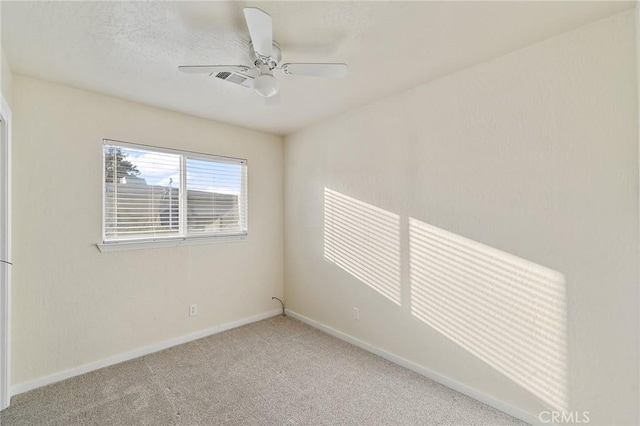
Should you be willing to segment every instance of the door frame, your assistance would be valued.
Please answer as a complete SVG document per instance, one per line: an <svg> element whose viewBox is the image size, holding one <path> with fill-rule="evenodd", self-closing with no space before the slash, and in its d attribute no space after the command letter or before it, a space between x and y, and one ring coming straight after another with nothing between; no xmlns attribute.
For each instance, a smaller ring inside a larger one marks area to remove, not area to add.
<svg viewBox="0 0 640 426"><path fill-rule="evenodd" d="M0 231L6 238L0 240L0 260L12 262L11 241L11 153L11 111L4 97L0 92L0 121L5 124L0 127L3 133L0 137L0 197L1 201L0 208L4 211L0 211ZM11 264L1 263L0 268L0 400L0 410L9 406L10 398L10 332L11 268Z"/></svg>

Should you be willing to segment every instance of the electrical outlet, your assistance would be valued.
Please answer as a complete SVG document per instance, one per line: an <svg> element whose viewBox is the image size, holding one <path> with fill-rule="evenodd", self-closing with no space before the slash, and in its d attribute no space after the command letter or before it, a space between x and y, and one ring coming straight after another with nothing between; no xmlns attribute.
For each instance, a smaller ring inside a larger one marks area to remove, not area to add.
<svg viewBox="0 0 640 426"><path fill-rule="evenodd" d="M189 316L196 316L197 314L197 304L193 304L189 306Z"/></svg>
<svg viewBox="0 0 640 426"><path fill-rule="evenodd" d="M359 320L360 318L359 308L355 307L353 309L353 317L355 320Z"/></svg>

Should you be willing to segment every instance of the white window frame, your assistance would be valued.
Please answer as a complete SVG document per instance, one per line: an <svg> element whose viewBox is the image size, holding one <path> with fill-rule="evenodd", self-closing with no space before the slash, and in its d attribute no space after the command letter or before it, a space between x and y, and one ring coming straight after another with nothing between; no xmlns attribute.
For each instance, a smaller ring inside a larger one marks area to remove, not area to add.
<svg viewBox="0 0 640 426"><path fill-rule="evenodd" d="M248 237L248 160L239 158L224 156L138 144L111 139L103 139L101 146L102 152L102 218L102 242L96 245L101 252L167 247L172 247L184 245L190 245L245 241ZM180 183L181 187L180 196L180 235L116 240L106 240L105 213L106 199L105 158L104 145L112 145L125 148L179 155L181 160L180 172L181 176ZM194 159L243 164L247 170L242 176L241 188L245 190L245 194L241 194L239 201L239 209L244 212L244 231L240 233L191 235L184 235L184 224L186 224L186 200L182 199L186 197L186 159Z"/></svg>

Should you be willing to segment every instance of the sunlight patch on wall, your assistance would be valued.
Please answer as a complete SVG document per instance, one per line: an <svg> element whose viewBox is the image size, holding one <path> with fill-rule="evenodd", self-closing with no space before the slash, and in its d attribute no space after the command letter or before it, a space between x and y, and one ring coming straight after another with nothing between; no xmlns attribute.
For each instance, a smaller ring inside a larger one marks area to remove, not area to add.
<svg viewBox="0 0 640 426"><path fill-rule="evenodd" d="M324 258L336 265L393 302L400 305L401 301L400 280L400 220L398 215L387 211L332 190L325 188L324 193Z"/></svg>
<svg viewBox="0 0 640 426"><path fill-rule="evenodd" d="M410 258L411 313L511 379L557 410L567 410L567 357L565 279L563 274L417 220L409 218Z"/></svg>

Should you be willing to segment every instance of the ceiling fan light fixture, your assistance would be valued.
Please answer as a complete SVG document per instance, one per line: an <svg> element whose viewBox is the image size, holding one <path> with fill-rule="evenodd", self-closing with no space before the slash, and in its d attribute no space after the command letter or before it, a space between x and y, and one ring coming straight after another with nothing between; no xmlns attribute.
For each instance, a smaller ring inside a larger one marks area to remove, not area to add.
<svg viewBox="0 0 640 426"><path fill-rule="evenodd" d="M279 90L279 84L278 80L271 75L267 74L262 74L254 79L253 86L254 90L259 94L264 97L269 97L273 96L277 94Z"/></svg>

